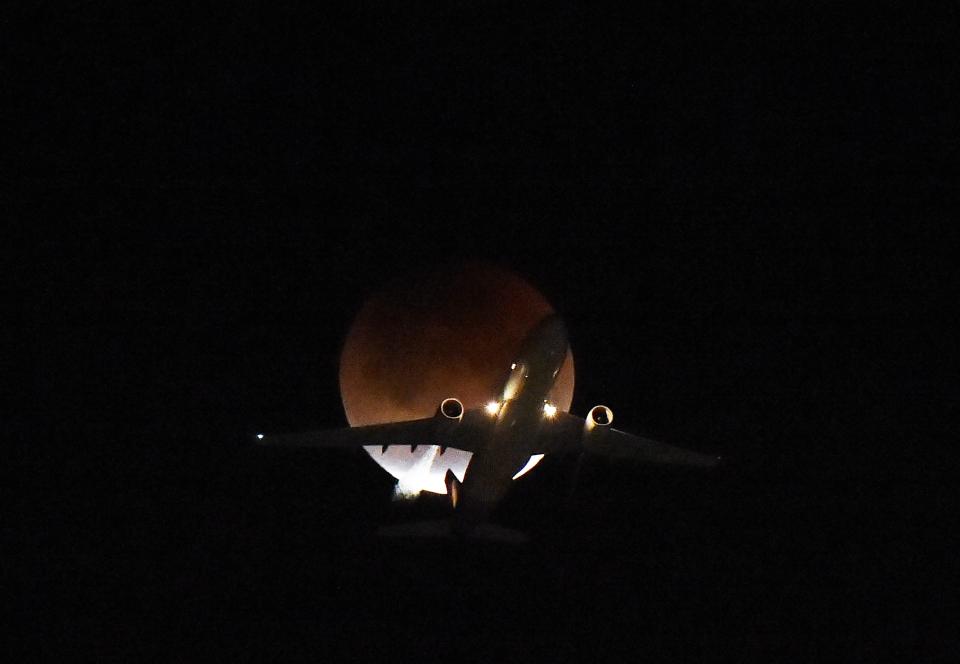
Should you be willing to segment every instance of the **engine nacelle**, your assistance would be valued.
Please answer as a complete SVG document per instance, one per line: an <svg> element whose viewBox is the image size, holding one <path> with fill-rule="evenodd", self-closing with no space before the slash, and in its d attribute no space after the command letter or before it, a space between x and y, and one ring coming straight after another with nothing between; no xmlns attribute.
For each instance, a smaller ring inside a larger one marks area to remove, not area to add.
<svg viewBox="0 0 960 664"><path fill-rule="evenodd" d="M613 412L609 407L602 405L597 405L589 411L585 420L585 428L587 432L599 427L609 427L613 420Z"/></svg>
<svg viewBox="0 0 960 664"><path fill-rule="evenodd" d="M436 416L441 416L449 420L452 420L458 422L462 420L464 412L464 408L462 402L455 398L447 398L442 401L439 406L437 411Z"/></svg>

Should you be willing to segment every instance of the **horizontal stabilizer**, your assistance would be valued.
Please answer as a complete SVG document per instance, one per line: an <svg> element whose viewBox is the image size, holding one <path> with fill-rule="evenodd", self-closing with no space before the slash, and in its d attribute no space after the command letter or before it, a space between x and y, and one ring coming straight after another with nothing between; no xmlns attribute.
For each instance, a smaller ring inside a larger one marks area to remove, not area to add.
<svg viewBox="0 0 960 664"><path fill-rule="evenodd" d="M377 531L378 536L389 538L451 538L453 533L450 522L446 520L431 520L406 523L390 526L382 526Z"/></svg>
<svg viewBox="0 0 960 664"><path fill-rule="evenodd" d="M376 531L379 536L392 539L453 539L457 536L449 520L430 520L381 527ZM492 524L484 523L472 528L462 536L466 539L488 541L516 545L529 542L529 536L521 532Z"/></svg>
<svg viewBox="0 0 960 664"><path fill-rule="evenodd" d="M481 523L468 533L468 537L477 539L517 545L526 543L530 541L529 536L522 532L500 526L490 523Z"/></svg>

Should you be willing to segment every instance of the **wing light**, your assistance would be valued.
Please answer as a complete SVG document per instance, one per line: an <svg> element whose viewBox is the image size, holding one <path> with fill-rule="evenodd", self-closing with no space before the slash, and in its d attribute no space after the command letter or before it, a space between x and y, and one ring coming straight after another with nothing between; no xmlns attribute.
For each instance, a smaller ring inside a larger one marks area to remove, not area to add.
<svg viewBox="0 0 960 664"><path fill-rule="evenodd" d="M500 405L497 401L491 401L486 404L485 409L488 414L492 415L496 415L499 409Z"/></svg>

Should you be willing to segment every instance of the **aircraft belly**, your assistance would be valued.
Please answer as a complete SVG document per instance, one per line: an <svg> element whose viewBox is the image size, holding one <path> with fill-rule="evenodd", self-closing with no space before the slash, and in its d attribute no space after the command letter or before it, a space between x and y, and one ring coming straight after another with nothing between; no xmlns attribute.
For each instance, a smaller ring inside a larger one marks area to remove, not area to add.
<svg viewBox="0 0 960 664"><path fill-rule="evenodd" d="M496 505L510 487L513 475L529 459L529 454L515 452L509 449L483 451L474 455L466 471L461 489L460 504L457 508L469 512L477 511L486 513Z"/></svg>
<svg viewBox="0 0 960 664"><path fill-rule="evenodd" d="M540 422L540 406L542 400L531 394L525 393L518 398L505 403L499 414L496 428L487 447L474 453L466 470L459 491L457 510L459 519L464 523L482 521L503 497L511 486L514 476L528 461Z"/></svg>

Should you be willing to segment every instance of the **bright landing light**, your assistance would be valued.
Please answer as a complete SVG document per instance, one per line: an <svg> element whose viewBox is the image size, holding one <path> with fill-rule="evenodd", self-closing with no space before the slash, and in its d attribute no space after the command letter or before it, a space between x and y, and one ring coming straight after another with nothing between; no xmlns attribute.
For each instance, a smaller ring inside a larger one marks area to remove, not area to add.
<svg viewBox="0 0 960 664"><path fill-rule="evenodd" d="M495 415L499 408L499 404L495 401L491 401L486 404L485 409L487 413L491 415Z"/></svg>
<svg viewBox="0 0 960 664"><path fill-rule="evenodd" d="M552 418L556 413L557 409L555 405L549 403L545 403L543 409L544 415L548 418Z"/></svg>

